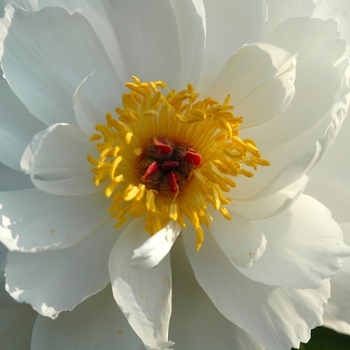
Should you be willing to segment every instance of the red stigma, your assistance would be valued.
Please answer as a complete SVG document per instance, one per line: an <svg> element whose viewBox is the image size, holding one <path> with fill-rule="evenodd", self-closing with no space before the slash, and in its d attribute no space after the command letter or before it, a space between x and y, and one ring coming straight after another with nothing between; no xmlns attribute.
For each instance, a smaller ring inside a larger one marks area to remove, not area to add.
<svg viewBox="0 0 350 350"><path fill-rule="evenodd" d="M175 193L179 192L179 187L177 183L177 182L179 179L178 175L174 172L171 172L169 176L170 184L170 191L171 193Z"/></svg>
<svg viewBox="0 0 350 350"><path fill-rule="evenodd" d="M158 139L157 138L153 138L153 144L157 147L159 155L160 154L168 154L172 152L172 150L171 146L162 142Z"/></svg>
<svg viewBox="0 0 350 350"><path fill-rule="evenodd" d="M176 161L163 161L165 162L161 165L161 169L165 171L179 166L179 163Z"/></svg>
<svg viewBox="0 0 350 350"><path fill-rule="evenodd" d="M201 164L202 160L202 158L199 153L192 149L190 149L185 155L185 160L190 163L194 164L195 166L199 166Z"/></svg>
<svg viewBox="0 0 350 350"><path fill-rule="evenodd" d="M141 181L147 182L152 174L156 172L158 170L158 166L156 162L152 162L148 167L146 171L141 178L143 180Z"/></svg>

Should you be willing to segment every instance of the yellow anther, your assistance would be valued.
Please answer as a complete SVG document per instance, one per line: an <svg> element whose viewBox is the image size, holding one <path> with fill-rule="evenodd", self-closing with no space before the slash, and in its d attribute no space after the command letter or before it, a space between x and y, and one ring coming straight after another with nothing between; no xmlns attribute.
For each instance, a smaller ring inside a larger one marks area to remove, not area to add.
<svg viewBox="0 0 350 350"><path fill-rule="evenodd" d="M133 153L138 156L140 156L142 153L142 149L141 148L138 148L134 149Z"/></svg>
<svg viewBox="0 0 350 350"><path fill-rule="evenodd" d="M128 145L129 143L130 145L131 140L133 136L133 133L132 132L128 132L125 137L125 139Z"/></svg>
<svg viewBox="0 0 350 350"><path fill-rule="evenodd" d="M115 158L110 169L110 176L113 180L115 177L115 172L118 166L123 159L121 156L117 156L119 157Z"/></svg>
<svg viewBox="0 0 350 350"><path fill-rule="evenodd" d="M221 117L220 119L219 117L219 121L222 126L227 130L229 134L229 138L232 139L232 128L229 122L225 118Z"/></svg>
<svg viewBox="0 0 350 350"><path fill-rule="evenodd" d="M249 152L255 156L256 157L260 157L261 155L259 150L252 144L248 142L245 143L245 144Z"/></svg>
<svg viewBox="0 0 350 350"><path fill-rule="evenodd" d="M172 203L170 206L169 218L172 220L177 221L178 217L177 205L176 203Z"/></svg>
<svg viewBox="0 0 350 350"><path fill-rule="evenodd" d="M197 251L200 250L202 244L204 240L204 235L203 230L201 226L197 226L199 227L196 227L196 249Z"/></svg>
<svg viewBox="0 0 350 350"><path fill-rule="evenodd" d="M145 117L147 117L152 116L157 117L159 113L157 112L159 111L152 110L148 110L143 113Z"/></svg>
<svg viewBox="0 0 350 350"><path fill-rule="evenodd" d="M232 218L228 211L225 207L221 207L220 210L221 214L228 220L231 220Z"/></svg>
<svg viewBox="0 0 350 350"><path fill-rule="evenodd" d="M136 201L140 201L144 196L146 192L146 186L143 184L139 184L139 191L135 198Z"/></svg>
<svg viewBox="0 0 350 350"><path fill-rule="evenodd" d="M101 134L93 134L92 136L91 134L90 141L92 142L97 141L102 139L102 138Z"/></svg>
<svg viewBox="0 0 350 350"><path fill-rule="evenodd" d="M129 185L125 190L124 195L124 199L125 201L129 201L135 198L139 191L139 188L137 186Z"/></svg>
<svg viewBox="0 0 350 350"><path fill-rule="evenodd" d="M98 160L95 159L89 155L87 155L87 160L88 160L90 164L95 165L95 166L98 165Z"/></svg>
<svg viewBox="0 0 350 350"><path fill-rule="evenodd" d="M253 173L246 170L247 169L242 168L241 170L240 168L240 173L245 176L249 178L254 176L254 175Z"/></svg>

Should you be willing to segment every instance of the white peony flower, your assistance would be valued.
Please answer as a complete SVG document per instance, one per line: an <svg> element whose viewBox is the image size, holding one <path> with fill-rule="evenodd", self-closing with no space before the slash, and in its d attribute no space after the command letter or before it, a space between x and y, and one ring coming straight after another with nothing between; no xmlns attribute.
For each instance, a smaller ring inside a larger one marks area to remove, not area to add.
<svg viewBox="0 0 350 350"><path fill-rule="evenodd" d="M307 182L306 174L331 144L348 110L348 48L337 32L337 21L310 17L327 18L327 8L299 1L292 7L285 1L190 1L48 1L21 1L19 5L9 4L0 25L0 54L5 81L1 81L0 161L15 171L23 170L31 180L0 194L1 216L0 239L9 250L6 267L6 289L16 301L29 303L40 315L35 322L31 342L33 349L87 348L91 342L102 348L167 349L175 342L178 349L227 348L227 344L242 348L262 348L256 341L271 349L287 349L309 339L311 328L321 324L324 307L329 296L329 277L335 274L350 251L343 243L342 232L325 207L313 198L301 194Z"/></svg>

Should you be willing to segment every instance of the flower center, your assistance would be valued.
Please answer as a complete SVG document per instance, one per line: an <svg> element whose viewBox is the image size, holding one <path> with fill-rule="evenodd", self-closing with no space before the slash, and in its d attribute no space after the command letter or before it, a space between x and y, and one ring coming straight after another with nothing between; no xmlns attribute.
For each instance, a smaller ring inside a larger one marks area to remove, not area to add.
<svg viewBox="0 0 350 350"><path fill-rule="evenodd" d="M159 194L168 195L173 195L181 191L185 188L192 173L202 162L202 158L199 153L185 143L176 143L176 141L165 137L153 137L147 145L144 154L143 158L138 165L140 181L145 184L147 189L154 190Z"/></svg>
<svg viewBox="0 0 350 350"><path fill-rule="evenodd" d="M125 83L130 91L122 96L123 107L114 110L119 117L115 120L109 112L106 116L106 125L97 124L95 128L99 133L91 136L91 141L96 142L96 147L100 154L98 159L87 156L89 162L93 165L94 183L98 186L103 183L105 195L113 201L109 209L113 218L118 220L116 227L122 226L130 217L145 215L145 228L151 235L157 232L171 220L177 221L181 227L185 227L185 216L196 229L196 243L199 250L204 238L201 224L209 226L212 219L208 207L210 205L227 219L232 219L224 205L231 201L224 193L230 192L235 185L233 178L241 175L249 177L254 176L246 167L253 167L256 171L258 165L265 166L270 162L260 158L260 153L251 139L240 140L238 128L243 121L243 117L235 117L231 111L233 107L229 105L229 95L222 104L209 98L197 102L199 96L189 84L187 89L179 92L167 90L165 82L142 83L134 76L134 82Z"/></svg>

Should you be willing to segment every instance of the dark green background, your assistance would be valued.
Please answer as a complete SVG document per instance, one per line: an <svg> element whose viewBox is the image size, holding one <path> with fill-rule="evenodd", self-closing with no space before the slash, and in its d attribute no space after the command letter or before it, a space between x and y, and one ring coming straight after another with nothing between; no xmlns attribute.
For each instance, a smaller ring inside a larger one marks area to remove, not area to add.
<svg viewBox="0 0 350 350"><path fill-rule="evenodd" d="M323 327L318 327L312 331L310 341L306 344L301 344L299 350L350 350L350 336L338 333L330 329Z"/></svg>

